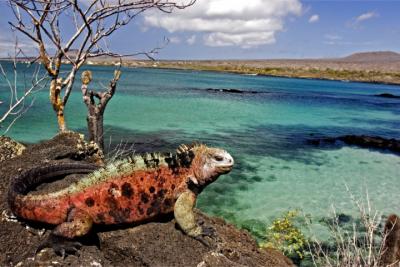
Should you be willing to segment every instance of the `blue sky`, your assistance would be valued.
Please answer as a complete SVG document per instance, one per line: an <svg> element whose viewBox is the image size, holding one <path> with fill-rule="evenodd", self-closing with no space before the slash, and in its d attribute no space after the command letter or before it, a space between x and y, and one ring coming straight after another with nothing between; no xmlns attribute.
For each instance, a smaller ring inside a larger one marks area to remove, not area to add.
<svg viewBox="0 0 400 267"><path fill-rule="evenodd" d="M156 57L160 59L257 59L280 58L309 58L338 57L361 51L367 51L390 50L400 52L400 1L314 1L292 0L198 0L194 6L182 11L167 15L156 12L149 12L115 34L110 40L112 49L121 53L129 53L145 50L156 46L162 43L164 37L170 38L170 43ZM9 49L12 36L9 31L7 21L12 20L8 7L0 0L0 55L4 54Z"/></svg>

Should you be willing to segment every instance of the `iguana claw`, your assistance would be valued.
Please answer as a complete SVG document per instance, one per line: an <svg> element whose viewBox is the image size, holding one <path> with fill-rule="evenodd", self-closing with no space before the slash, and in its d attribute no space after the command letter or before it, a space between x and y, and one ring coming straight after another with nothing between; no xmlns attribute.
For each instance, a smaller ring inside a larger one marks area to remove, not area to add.
<svg viewBox="0 0 400 267"><path fill-rule="evenodd" d="M201 226L202 228L202 232L201 236L215 237L216 236L216 232L214 228L210 226Z"/></svg>
<svg viewBox="0 0 400 267"><path fill-rule="evenodd" d="M82 246L83 245L79 242L62 237L54 235L55 234L50 234L38 247L35 252L35 255L45 248L52 248L56 254L60 256L64 259L66 255L70 255L74 254L79 256L79 250Z"/></svg>
<svg viewBox="0 0 400 267"><path fill-rule="evenodd" d="M207 227L203 225L201 226L202 230L202 233L194 238L195 239L200 242L205 246L208 248L212 248L213 247L209 240L210 239L214 239L212 238L216 237L216 232L214 228L212 227ZM206 237L209 237L207 240Z"/></svg>

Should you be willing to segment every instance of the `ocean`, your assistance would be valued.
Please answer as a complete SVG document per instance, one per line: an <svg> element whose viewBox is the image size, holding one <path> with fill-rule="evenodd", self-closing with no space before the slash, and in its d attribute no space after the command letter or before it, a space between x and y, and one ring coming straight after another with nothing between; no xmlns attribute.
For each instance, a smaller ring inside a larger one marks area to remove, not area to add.
<svg viewBox="0 0 400 267"><path fill-rule="evenodd" d="M375 135L388 138L400 138L400 99L379 98L375 94L386 93L400 95L400 86L334 81L252 76L224 73L144 68L123 68L117 91L107 108L105 115L105 147L112 147L121 142L130 146L137 152L156 151L172 151L180 144L196 141L226 149L235 158L235 167L230 174L222 176L215 182L207 187L199 198L197 207L211 215L219 216L239 226L249 228L269 223L284 212L297 209L322 227L324 219L331 216L332 206L338 213L357 217L357 210L350 196L366 200L367 194L373 208L385 214L400 212L399 190L400 157L394 154L342 145L317 146L310 144L309 140L351 134ZM57 133L56 119L48 99L48 89L35 93L33 107L19 119L7 134L21 142L31 143L50 138ZM72 130L86 132L86 108L81 99L79 80L66 108L67 126ZM91 85L93 89L100 89L107 85L113 74L113 67L89 66L84 68L93 70L94 80ZM9 89L0 77L0 100L7 102ZM27 76L18 76L19 86L30 82L29 70ZM238 89L248 93L230 93L213 89ZM11 65L5 63L5 68L11 73ZM21 64L17 67L23 71L27 66ZM0 114L6 105L0 106Z"/></svg>

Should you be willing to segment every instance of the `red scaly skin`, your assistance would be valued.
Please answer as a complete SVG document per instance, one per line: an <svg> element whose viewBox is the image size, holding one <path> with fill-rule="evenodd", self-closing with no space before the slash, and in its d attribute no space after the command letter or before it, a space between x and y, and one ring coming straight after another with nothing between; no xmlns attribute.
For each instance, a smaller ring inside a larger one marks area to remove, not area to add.
<svg viewBox="0 0 400 267"><path fill-rule="evenodd" d="M186 169L182 169L178 174L173 174L171 170L166 167L162 167L156 170L140 170L125 176L119 177L115 177L111 180L87 188L80 192L55 198L35 200L31 200L29 196L19 197L16 201L22 203L21 207L16 213L25 219L53 224L60 224L66 221L69 209L73 207L84 211L92 218L94 223L99 224L116 224L130 222L139 222L155 216L155 215L169 213L173 211L173 206L179 193L186 189L187 176L190 170Z"/></svg>
<svg viewBox="0 0 400 267"><path fill-rule="evenodd" d="M36 195L10 194L9 202L12 210L17 216L28 220L37 221L61 226L56 232L60 235L70 238L86 234L90 230L92 223L99 224L117 224L148 221L157 216L173 212L175 203L181 194L190 190L194 186L196 195L207 185L215 180L219 175L229 172L233 165L233 159L228 153L221 149L209 148L203 145L196 145L192 147L183 146L178 150L178 154L165 156L151 154L143 157L136 157L130 162L124 162L89 175L76 184L60 191L48 194ZM66 222L74 222L66 228L62 226Z"/></svg>

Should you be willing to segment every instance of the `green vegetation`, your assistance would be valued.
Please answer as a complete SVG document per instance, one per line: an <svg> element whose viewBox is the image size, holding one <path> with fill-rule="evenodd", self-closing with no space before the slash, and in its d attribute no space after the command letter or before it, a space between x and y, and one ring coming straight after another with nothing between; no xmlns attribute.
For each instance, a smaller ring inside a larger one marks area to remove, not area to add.
<svg viewBox="0 0 400 267"><path fill-rule="evenodd" d="M307 247L307 241L304 235L300 230L295 224L295 220L299 213L296 209L295 211L287 211L283 216L278 218L273 221L271 226L267 228L265 233L264 240L259 244L261 248L272 248L277 249L281 251L287 256L297 262L304 258L305 254L305 250Z"/></svg>

